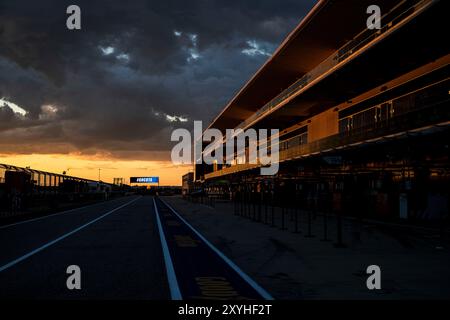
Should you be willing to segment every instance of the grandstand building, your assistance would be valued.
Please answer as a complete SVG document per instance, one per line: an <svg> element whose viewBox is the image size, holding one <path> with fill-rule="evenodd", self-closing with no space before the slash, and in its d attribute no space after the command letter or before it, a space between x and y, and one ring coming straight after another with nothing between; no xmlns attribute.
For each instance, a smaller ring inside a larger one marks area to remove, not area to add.
<svg viewBox="0 0 450 320"><path fill-rule="evenodd" d="M331 210L350 215L360 215L390 219L429 219L440 218L448 212L449 173L448 142L450 123L450 56L446 1L420 0L389 1L382 0L337 1L320 0L269 59L244 86L212 122L208 127L219 129L225 134L225 129L280 129L279 173L275 176L261 176L258 164L209 165L195 164L195 180L208 187L225 186L235 195L245 193L253 201L269 201L290 206L319 206L318 210ZM367 29L367 7L374 4L381 8L381 29Z"/></svg>

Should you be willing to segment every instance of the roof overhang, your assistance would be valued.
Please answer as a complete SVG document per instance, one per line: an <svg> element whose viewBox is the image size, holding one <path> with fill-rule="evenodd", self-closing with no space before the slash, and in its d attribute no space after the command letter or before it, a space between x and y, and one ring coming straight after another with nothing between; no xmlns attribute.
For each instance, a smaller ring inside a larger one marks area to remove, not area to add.
<svg viewBox="0 0 450 320"><path fill-rule="evenodd" d="M307 73L341 47L366 27L366 22L368 17L367 10L368 6L377 4L385 13L402 1L396 0L356 0L342 1L320 0L302 20L296 28L292 31L275 52L234 97L215 119L210 123L209 128L217 128L223 130L229 128L234 128L287 87Z"/></svg>

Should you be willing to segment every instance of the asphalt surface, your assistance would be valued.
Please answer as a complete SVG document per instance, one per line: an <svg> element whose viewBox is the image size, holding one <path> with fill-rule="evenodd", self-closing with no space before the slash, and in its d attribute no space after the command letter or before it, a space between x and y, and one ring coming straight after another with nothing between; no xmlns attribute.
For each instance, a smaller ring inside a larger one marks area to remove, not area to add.
<svg viewBox="0 0 450 320"><path fill-rule="evenodd" d="M15 225L0 227L0 299L113 299L170 299L163 257L158 230L156 224L152 197L128 197L112 201L101 203L69 212ZM69 290L66 285L66 281L69 276L66 272L68 265L78 265L81 270L81 290Z"/></svg>
<svg viewBox="0 0 450 320"><path fill-rule="evenodd" d="M172 264L174 270L169 272L169 282L172 298L177 299L203 299L226 300L251 300L272 299L272 297L242 270L230 260L185 220L182 216L163 200L155 197L155 206L161 234L164 234L166 244L164 248L165 255L170 255L170 260L166 264Z"/></svg>
<svg viewBox="0 0 450 320"><path fill-rule="evenodd" d="M162 200L152 197L133 196L97 204L49 216L0 227L0 299L157 299L161 300L202 299L231 299L236 300L273 299L269 294L211 244L180 215ZM81 288L69 290L66 283L71 274L67 273L68 266L78 266L81 271Z"/></svg>

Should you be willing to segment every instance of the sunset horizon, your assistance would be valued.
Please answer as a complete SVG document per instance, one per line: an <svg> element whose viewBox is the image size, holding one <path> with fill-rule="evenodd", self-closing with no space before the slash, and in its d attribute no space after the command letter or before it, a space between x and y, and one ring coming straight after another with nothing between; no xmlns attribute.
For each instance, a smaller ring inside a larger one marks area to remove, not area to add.
<svg viewBox="0 0 450 320"><path fill-rule="evenodd" d="M192 165L176 165L172 164L171 160L163 161L152 161L113 159L103 156L91 156L72 154L24 154L10 155L0 154L0 163L10 165L42 171L59 174L65 173L68 176L72 176L97 181L99 177L99 168L101 182L113 183L113 178L123 178L126 184L130 183L129 178L135 176L159 176L160 180L160 186L181 186L182 183L181 176L186 173L192 170Z"/></svg>

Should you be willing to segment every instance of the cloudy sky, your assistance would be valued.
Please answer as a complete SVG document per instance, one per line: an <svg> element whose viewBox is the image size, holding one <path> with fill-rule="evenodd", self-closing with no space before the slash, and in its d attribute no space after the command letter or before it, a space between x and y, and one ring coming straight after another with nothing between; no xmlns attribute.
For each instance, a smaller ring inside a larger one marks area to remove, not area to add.
<svg viewBox="0 0 450 320"><path fill-rule="evenodd" d="M104 0L69 1L61 0L0 0L0 162L31 165L40 169L58 171L71 159L90 161L76 164L88 171L73 172L80 176L93 176L96 167L109 166L113 171L131 161L130 168L146 167L145 162L169 168L170 148L170 132L180 126L191 128L193 120L210 121L257 70L314 4L314 0L220 0L172 0L156 1L132 0L128 1ZM76 3L81 9L82 30L72 32L66 28L66 7ZM111 176L120 176L121 172L111 172ZM49 157L55 161L52 166ZM115 161L118 166L110 166Z"/></svg>

